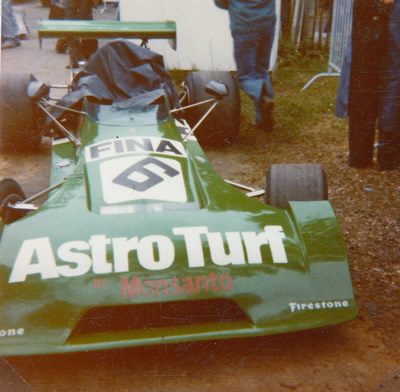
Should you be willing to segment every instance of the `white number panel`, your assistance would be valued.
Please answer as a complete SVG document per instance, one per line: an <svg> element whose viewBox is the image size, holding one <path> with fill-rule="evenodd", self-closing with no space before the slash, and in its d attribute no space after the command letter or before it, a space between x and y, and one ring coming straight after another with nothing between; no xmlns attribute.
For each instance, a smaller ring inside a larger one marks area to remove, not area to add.
<svg viewBox="0 0 400 392"><path fill-rule="evenodd" d="M178 161L173 159L148 156L134 157L130 156L106 161L100 164L100 173L102 185L102 189L104 201L108 204L113 204L144 199L183 203L187 201L187 195L184 182L181 165Z"/></svg>

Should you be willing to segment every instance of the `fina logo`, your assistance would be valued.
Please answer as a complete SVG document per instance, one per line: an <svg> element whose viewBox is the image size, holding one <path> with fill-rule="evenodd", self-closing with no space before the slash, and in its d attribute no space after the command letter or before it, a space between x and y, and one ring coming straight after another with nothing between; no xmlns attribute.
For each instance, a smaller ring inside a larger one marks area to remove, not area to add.
<svg viewBox="0 0 400 392"><path fill-rule="evenodd" d="M128 137L124 138L116 138L97 143L85 148L85 156L86 162L89 162L101 159L118 156L126 154L136 154L150 153L180 157L187 157L186 153L182 143L174 140L152 137Z"/></svg>

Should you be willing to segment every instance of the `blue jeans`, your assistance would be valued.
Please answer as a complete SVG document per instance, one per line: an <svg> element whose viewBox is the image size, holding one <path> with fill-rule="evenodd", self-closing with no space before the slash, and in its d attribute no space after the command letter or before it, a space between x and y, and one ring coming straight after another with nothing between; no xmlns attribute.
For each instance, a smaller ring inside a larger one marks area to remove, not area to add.
<svg viewBox="0 0 400 392"><path fill-rule="evenodd" d="M341 69L340 76L337 93L335 110L334 114L338 117L343 118L348 118L348 101L350 80L351 60L351 39L348 40L347 46L345 55Z"/></svg>
<svg viewBox="0 0 400 392"><path fill-rule="evenodd" d="M262 113L260 109L261 98L266 96L272 100L273 96L273 91L270 80L269 72L271 51L274 37L275 20L271 18L271 24L267 30L260 32L232 32L234 48L234 55L237 68L237 73L241 88L251 97L255 104L256 123L263 123Z"/></svg>
<svg viewBox="0 0 400 392"><path fill-rule="evenodd" d="M2 41L8 39L15 39L18 35L18 27L14 13L11 0L2 0L2 4L1 27L1 31Z"/></svg>

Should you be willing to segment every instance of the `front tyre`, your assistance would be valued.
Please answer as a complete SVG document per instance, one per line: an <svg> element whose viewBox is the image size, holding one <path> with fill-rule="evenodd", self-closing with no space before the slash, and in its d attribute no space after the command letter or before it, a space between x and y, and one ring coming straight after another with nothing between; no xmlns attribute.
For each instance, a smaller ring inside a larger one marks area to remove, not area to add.
<svg viewBox="0 0 400 392"><path fill-rule="evenodd" d="M315 201L328 199L328 188L326 175L323 169L320 165L312 164L274 164L268 169L266 177L266 182L265 203L272 206L283 209L286 208L289 201Z"/></svg>
<svg viewBox="0 0 400 392"><path fill-rule="evenodd" d="M205 91L205 87L208 82L214 80L222 82L227 85L229 92L228 96L224 97L196 130L195 135L200 144L214 146L224 144L229 144L235 139L239 132L240 124L240 97L238 84L232 73L224 71L196 71L189 74L186 79L187 95L188 95L187 104L194 104L214 97ZM212 104L205 104L187 110L187 121L192 128L202 117Z"/></svg>
<svg viewBox="0 0 400 392"><path fill-rule="evenodd" d="M25 216L27 212L23 210L15 210L9 207L8 204L13 204L17 202L20 202L26 199L24 193L18 183L12 179L7 179L0 180L0 217L6 225L7 224L11 223Z"/></svg>

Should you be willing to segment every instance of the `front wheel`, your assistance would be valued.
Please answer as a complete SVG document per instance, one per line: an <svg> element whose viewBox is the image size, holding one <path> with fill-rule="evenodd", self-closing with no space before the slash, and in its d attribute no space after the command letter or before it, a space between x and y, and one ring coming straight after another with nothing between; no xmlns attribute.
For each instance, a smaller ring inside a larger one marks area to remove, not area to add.
<svg viewBox="0 0 400 392"><path fill-rule="evenodd" d="M24 193L18 183L12 179L4 179L0 181L0 217L6 225L7 224L11 223L21 218L26 215L26 211L22 210L15 210L9 207L8 204L13 204L17 202L20 202L26 199Z"/></svg>
<svg viewBox="0 0 400 392"><path fill-rule="evenodd" d="M191 105L214 97L205 91L205 87L209 81L215 80L223 83L227 86L229 91L228 95L218 102L217 106L213 110L195 131L195 135L201 144L208 145L214 145L229 144L235 139L239 132L240 124L240 97L238 84L232 73L224 71L196 71L191 73L186 77L187 99L187 103ZM187 110L187 121L191 127L195 126L212 104L204 104Z"/></svg>
<svg viewBox="0 0 400 392"><path fill-rule="evenodd" d="M286 208L289 201L315 201L328 199L328 188L326 175L323 169L320 165L312 164L274 164L267 170L266 182L265 203L272 206L283 209Z"/></svg>

